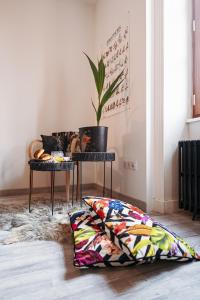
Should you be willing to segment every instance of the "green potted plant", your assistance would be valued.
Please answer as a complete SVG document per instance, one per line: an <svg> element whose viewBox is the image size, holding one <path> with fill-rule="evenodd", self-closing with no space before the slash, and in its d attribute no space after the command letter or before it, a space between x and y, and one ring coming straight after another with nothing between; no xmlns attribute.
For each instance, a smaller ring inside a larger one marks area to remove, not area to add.
<svg viewBox="0 0 200 300"><path fill-rule="evenodd" d="M105 65L102 57L98 62L97 67L88 55L84 53L88 60L94 77L98 99L97 105L96 106L92 100L92 105L94 109L96 116L97 126L83 127L79 128L80 139L81 145L81 152L106 152L107 148L107 143L108 127L100 126L100 123L102 115L103 107L115 92L120 85L124 79L122 79L123 71L117 76L113 82L109 84L108 88L103 92L104 85L105 81Z"/></svg>

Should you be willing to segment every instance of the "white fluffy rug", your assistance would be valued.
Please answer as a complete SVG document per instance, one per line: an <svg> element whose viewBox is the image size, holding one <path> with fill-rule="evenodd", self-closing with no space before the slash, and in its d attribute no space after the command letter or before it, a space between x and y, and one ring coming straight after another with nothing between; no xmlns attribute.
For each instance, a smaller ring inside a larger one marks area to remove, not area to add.
<svg viewBox="0 0 200 300"><path fill-rule="evenodd" d="M60 199L55 199L54 212L54 216L51 215L51 203L49 199L50 198L41 197L33 199L31 207L31 213L29 213L28 208L28 201L16 201L8 205L5 200L5 204L0 203L0 230L5 232L6 231L9 233L5 235L5 239L1 240L1 243L5 244L9 244L18 242L22 241L41 240L55 240L60 242L64 242L67 237L69 237L70 227L69 221L68 212L73 209L80 208L79 203L72 208L71 204L66 204L66 200Z"/></svg>

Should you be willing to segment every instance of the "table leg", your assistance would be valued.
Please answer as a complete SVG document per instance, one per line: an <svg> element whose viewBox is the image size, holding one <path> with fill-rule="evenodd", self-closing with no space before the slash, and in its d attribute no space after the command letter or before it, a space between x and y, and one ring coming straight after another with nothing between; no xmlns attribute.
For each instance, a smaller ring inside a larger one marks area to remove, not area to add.
<svg viewBox="0 0 200 300"><path fill-rule="evenodd" d="M72 173L73 171L73 176L72 189L72 205L73 207L74 193L74 165L73 163L73 168Z"/></svg>
<svg viewBox="0 0 200 300"><path fill-rule="evenodd" d="M66 197L67 203L69 200L69 196L70 182L70 171L66 171Z"/></svg>
<svg viewBox="0 0 200 300"><path fill-rule="evenodd" d="M110 172L110 196L112 199L112 161L111 159Z"/></svg>
<svg viewBox="0 0 200 300"><path fill-rule="evenodd" d="M52 215L53 217L54 203L54 189L55 175L55 171L51 171L51 195L52 209Z"/></svg>
<svg viewBox="0 0 200 300"><path fill-rule="evenodd" d="M82 195L83 197L82 190L82 161L80 161L80 194L81 208L82 206Z"/></svg>
<svg viewBox="0 0 200 300"><path fill-rule="evenodd" d="M103 198L105 195L105 160L104 162L104 170L103 183Z"/></svg>
<svg viewBox="0 0 200 300"><path fill-rule="evenodd" d="M29 180L30 178L29 185L29 214L31 211L31 200L32 194L33 180L33 171L34 170L30 169L30 176Z"/></svg>
<svg viewBox="0 0 200 300"><path fill-rule="evenodd" d="M76 188L76 201L78 201L79 195L80 182L80 178L79 174L80 176L79 167L79 163L77 160L77 180L76 185L77 183Z"/></svg>

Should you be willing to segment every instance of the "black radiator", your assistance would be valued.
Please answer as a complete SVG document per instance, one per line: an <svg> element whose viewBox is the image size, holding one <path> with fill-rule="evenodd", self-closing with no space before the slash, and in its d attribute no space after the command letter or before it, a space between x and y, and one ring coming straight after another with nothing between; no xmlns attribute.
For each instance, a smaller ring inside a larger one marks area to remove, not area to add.
<svg viewBox="0 0 200 300"><path fill-rule="evenodd" d="M190 141L180 141L179 144L179 207L189 211L193 212L193 220L194 220L199 211L200 205L200 140L192 140Z"/></svg>

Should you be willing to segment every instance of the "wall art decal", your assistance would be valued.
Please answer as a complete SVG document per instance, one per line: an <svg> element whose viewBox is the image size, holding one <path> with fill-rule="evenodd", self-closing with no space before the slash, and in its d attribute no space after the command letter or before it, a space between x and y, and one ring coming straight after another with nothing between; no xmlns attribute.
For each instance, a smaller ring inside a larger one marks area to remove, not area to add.
<svg viewBox="0 0 200 300"><path fill-rule="evenodd" d="M122 112L130 108L129 89L129 56L130 48L129 29L129 25L122 26L121 24L113 33L107 41L105 49L103 53L103 57L106 68L106 77L104 85L104 89L106 90L110 82L114 80L123 69L124 71L123 76L124 80L109 101L108 101L103 110L103 118Z"/></svg>

